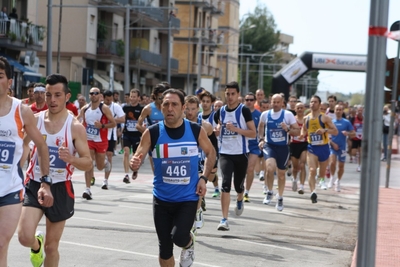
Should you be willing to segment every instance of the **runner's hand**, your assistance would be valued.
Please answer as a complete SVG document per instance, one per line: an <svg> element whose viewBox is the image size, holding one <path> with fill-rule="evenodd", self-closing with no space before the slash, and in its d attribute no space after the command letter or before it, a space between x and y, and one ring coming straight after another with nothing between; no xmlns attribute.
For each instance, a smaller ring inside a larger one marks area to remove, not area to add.
<svg viewBox="0 0 400 267"><path fill-rule="evenodd" d="M205 196L207 189L205 181L203 179L199 179L198 184L197 182L196 194L200 196Z"/></svg>
<svg viewBox="0 0 400 267"><path fill-rule="evenodd" d="M42 184L39 190L38 191L38 201L41 206L45 207L49 207L53 206L53 203L54 199L50 189L50 186L46 184Z"/></svg>
<svg viewBox="0 0 400 267"><path fill-rule="evenodd" d="M142 159L143 155L141 154L140 154L137 156L133 155L130 161L129 165L132 171L137 171L140 167L142 163Z"/></svg>

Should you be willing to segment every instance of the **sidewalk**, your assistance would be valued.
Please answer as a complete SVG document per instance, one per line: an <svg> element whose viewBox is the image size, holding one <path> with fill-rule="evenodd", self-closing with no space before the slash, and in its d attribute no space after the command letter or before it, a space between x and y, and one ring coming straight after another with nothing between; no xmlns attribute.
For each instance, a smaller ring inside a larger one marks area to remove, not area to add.
<svg viewBox="0 0 400 267"><path fill-rule="evenodd" d="M379 191L378 218L377 240L376 249L376 267L392 267L399 266L400 258L400 214L399 210L400 202L400 189L387 188L381 187ZM353 256L352 267L356 267L356 263L357 245Z"/></svg>

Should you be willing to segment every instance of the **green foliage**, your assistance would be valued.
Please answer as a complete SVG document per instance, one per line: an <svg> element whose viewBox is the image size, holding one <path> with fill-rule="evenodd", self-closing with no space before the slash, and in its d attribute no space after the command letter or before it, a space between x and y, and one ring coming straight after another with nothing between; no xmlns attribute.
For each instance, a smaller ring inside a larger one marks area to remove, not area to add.
<svg viewBox="0 0 400 267"><path fill-rule="evenodd" d="M240 48L240 53L247 53L262 54L271 51L271 52L275 50L276 46L279 42L279 38L280 32L276 30L276 26L275 21L272 15L265 6L257 6L254 11L243 21L241 21L240 30L241 30L240 35L239 42L243 41L244 44L252 44L252 50L245 46ZM255 92L258 88L258 72L259 68L258 64L260 59L259 57L250 58L250 64L255 64L250 66L249 71L249 91ZM264 76L263 86L267 96L271 90L272 76ZM263 62L278 62L276 55L275 58L267 57L263 57ZM242 68L243 68L242 78L245 79L246 60L243 56ZM267 66L264 66L264 72L269 70ZM244 86L245 82L244 80L241 85ZM270 71L273 71L271 67Z"/></svg>
<svg viewBox="0 0 400 267"><path fill-rule="evenodd" d="M107 32L107 27L104 21L100 21L98 22L97 35L97 39L100 40L105 40L107 36L108 30Z"/></svg>
<svg viewBox="0 0 400 267"><path fill-rule="evenodd" d="M9 32L8 35L9 38L11 42L17 41L16 40L17 38L16 33L12 32Z"/></svg>
<svg viewBox="0 0 400 267"><path fill-rule="evenodd" d="M124 41L122 39L118 39L120 40L117 40L117 44L116 49L118 57L119 56L124 56L125 46Z"/></svg>

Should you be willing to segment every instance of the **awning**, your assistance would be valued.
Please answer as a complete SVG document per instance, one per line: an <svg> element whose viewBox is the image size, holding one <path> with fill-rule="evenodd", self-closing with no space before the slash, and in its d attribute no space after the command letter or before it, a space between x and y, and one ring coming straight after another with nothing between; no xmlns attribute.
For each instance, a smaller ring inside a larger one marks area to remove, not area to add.
<svg viewBox="0 0 400 267"><path fill-rule="evenodd" d="M8 61L10 65L14 67L14 69L18 70L19 72L23 73L23 77L25 81L34 82L39 82L41 77L42 77L42 74L34 72L21 64L16 60L6 55L2 54L0 54L0 56L1 56L5 57Z"/></svg>
<svg viewBox="0 0 400 267"><path fill-rule="evenodd" d="M102 90L108 90L110 89L110 85L109 83L110 79L109 77L105 75L101 75L94 73L93 76L94 80L101 84ZM119 82L115 81L114 82L114 91L124 91L123 87Z"/></svg>

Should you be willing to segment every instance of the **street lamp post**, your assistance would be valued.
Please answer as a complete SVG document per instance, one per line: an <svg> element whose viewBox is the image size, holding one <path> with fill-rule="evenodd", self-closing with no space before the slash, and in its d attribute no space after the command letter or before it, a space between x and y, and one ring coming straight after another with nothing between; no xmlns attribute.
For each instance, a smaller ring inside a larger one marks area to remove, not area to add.
<svg viewBox="0 0 400 267"><path fill-rule="evenodd" d="M243 53L241 53L239 64L240 76L240 82L242 85L242 76L243 70L242 72L243 65L242 67L243 63ZM248 27L249 28L244 28L239 31L240 34L243 30L244 31L255 28L256 26L257 25L253 24ZM241 37L240 39L241 43L241 47L243 47L244 41L244 36L239 36Z"/></svg>
<svg viewBox="0 0 400 267"><path fill-rule="evenodd" d="M262 59L266 56L273 54L276 51L270 51L268 52L264 52L266 53L262 54L259 60L259 82L258 87L259 89L263 89L263 85L264 71L264 65L262 61Z"/></svg>

